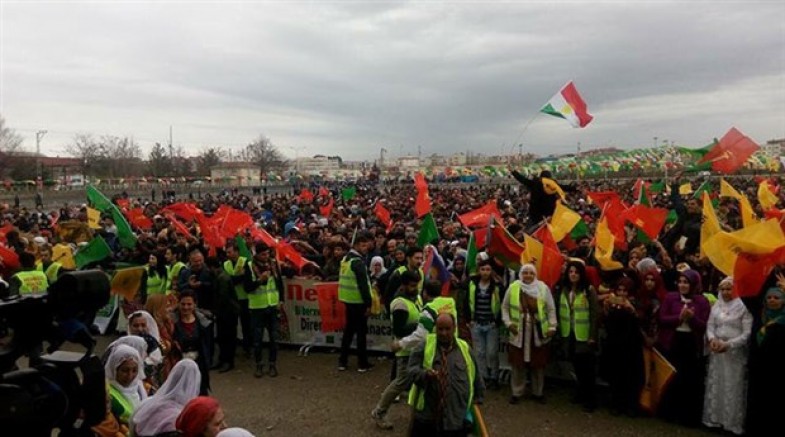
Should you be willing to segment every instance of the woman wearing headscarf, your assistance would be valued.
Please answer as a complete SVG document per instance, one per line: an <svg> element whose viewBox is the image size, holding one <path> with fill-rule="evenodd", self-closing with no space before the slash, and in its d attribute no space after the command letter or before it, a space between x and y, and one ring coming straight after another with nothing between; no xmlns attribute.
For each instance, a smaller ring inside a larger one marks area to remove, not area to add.
<svg viewBox="0 0 785 437"><path fill-rule="evenodd" d="M696 426L700 424L703 403L705 364L703 359L704 337L710 310L709 302L703 297L700 275L697 271L689 269L680 273L677 282L677 292L669 293L662 304L659 314L658 348L675 368L676 372L661 402L662 415L667 419L680 422L689 426Z"/></svg>
<svg viewBox="0 0 785 437"><path fill-rule="evenodd" d="M785 290L785 278L778 280L779 287L768 288L765 294L764 307L759 327L755 331L755 336L750 356L750 379L749 386L747 431L749 435L761 435L765 432L770 432L779 424L783 409L779 401L781 394L785 392L785 378L781 377L785 366Z"/></svg>
<svg viewBox="0 0 785 437"><path fill-rule="evenodd" d="M176 420L176 428L181 437L215 437L223 430L227 428L225 421L225 415L217 400L211 397L204 396L200 396L189 401Z"/></svg>
<svg viewBox="0 0 785 437"><path fill-rule="evenodd" d="M123 344L119 344L114 347L104 367L106 377L109 383L109 392L111 399L111 410L121 425L127 425L131 415L147 396L140 375L140 370L143 366L141 358L138 352L130 346Z"/></svg>
<svg viewBox="0 0 785 437"><path fill-rule="evenodd" d="M198 366L193 360L183 359L176 364L165 383L160 388L156 394L143 402L133 415L131 419L131 428L135 437L148 437L159 436L164 433L176 433L175 421L187 403L199 395L201 376Z"/></svg>
<svg viewBox="0 0 785 437"><path fill-rule="evenodd" d="M148 353L146 358L144 358L145 372L150 383L157 387L163 382L158 379L160 366L163 362L163 356L161 350L161 341L160 334L157 323L151 314L143 310L134 311L129 317L128 330L129 335L139 336L148 342Z"/></svg>
<svg viewBox="0 0 785 437"><path fill-rule="evenodd" d="M576 403L582 403L585 411L590 412L596 408L596 395L595 391L596 373L596 348L598 335L599 308L596 292L590 284L587 276L584 262L578 259L574 259L569 261L558 285L555 297L555 301L558 306L559 324L559 336L564 353L571 360L577 379L577 387L572 400Z"/></svg>
<svg viewBox="0 0 785 437"><path fill-rule="evenodd" d="M712 308L707 325L706 338L709 344L710 353L703 412L703 423L710 427L720 427L735 434L743 434L746 406L746 394L747 388L746 369L749 337L752 329L753 318L739 297L733 297L733 277L728 277L719 282L719 298Z"/></svg>
<svg viewBox="0 0 785 437"><path fill-rule="evenodd" d="M549 286L536 279L537 271L533 264L525 264L520 269L519 278L509 286L502 302L502 320L509 330L508 349L508 356L511 367L511 383L512 395L509 403L516 404L524 394L526 381L525 372L528 367L531 376L533 397L540 403L546 403L543 393L545 368L549 359L548 343L555 334L557 325L556 310Z"/></svg>

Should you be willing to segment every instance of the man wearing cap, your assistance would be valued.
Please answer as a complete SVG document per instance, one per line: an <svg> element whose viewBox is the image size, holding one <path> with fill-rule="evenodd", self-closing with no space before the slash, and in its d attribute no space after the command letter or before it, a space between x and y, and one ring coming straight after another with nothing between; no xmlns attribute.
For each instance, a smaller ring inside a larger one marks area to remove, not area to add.
<svg viewBox="0 0 785 437"><path fill-rule="evenodd" d="M365 373L373 367L368 360L366 347L368 319L372 302L370 277L363 259L367 254L371 238L367 233L361 232L356 236L352 250L345 256L341 263L339 281L339 300L346 305L346 326L343 333L338 369L342 371L347 370L349 349L356 334L357 338L358 372Z"/></svg>

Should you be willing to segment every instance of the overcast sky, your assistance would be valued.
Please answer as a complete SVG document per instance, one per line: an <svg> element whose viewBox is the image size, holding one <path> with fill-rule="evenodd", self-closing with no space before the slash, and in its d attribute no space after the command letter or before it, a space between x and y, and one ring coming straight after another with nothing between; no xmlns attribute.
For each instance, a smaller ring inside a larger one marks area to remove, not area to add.
<svg viewBox="0 0 785 437"><path fill-rule="evenodd" d="M75 132L134 136L146 153L154 142L167 143L171 124L175 143L195 154L208 145L239 149L263 132L289 157L336 153L347 159L374 159L384 146L392 157L404 154L454 153L459 151L490 154L507 153L520 137L525 152L541 154L573 152L580 141L584 150L612 145L620 148L652 147L654 136L688 146L702 146L734 125L760 143L785 136L785 1L752 2L601 2L362 2L358 1L130 2L14 2L0 1L0 113L34 151L36 129L49 130L42 143L43 152L62 155ZM586 129L573 129L565 121L541 114L520 134L542 105L569 80L574 80L595 119Z"/></svg>

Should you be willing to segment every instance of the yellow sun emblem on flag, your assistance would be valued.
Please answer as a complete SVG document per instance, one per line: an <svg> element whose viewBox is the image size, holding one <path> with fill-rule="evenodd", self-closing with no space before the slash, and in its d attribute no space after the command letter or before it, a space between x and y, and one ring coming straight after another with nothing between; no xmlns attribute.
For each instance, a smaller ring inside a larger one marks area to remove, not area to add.
<svg viewBox="0 0 785 437"><path fill-rule="evenodd" d="M561 108L560 112L563 114L569 114L573 112L572 108L570 105L566 104Z"/></svg>

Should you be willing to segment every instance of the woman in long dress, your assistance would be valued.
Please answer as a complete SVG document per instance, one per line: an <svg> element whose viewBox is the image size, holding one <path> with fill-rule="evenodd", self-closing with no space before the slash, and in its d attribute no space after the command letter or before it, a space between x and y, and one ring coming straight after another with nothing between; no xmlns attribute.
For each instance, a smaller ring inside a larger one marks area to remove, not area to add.
<svg viewBox="0 0 785 437"><path fill-rule="evenodd" d="M526 264L521 267L519 275L520 279L513 282L508 289L502 303L502 319L509 331L508 348L508 355L511 366L511 383L512 395L509 403L516 404L524 394L526 382L525 373L527 368L531 374L533 399L545 404L545 398L543 393L545 368L549 360L549 341L556 334L557 321L555 305L549 287L536 278L536 267L531 264Z"/></svg>
<svg viewBox="0 0 785 437"><path fill-rule="evenodd" d="M719 427L738 435L743 434L746 408L746 395L747 389L746 370L748 351L748 340L751 332L753 320L752 316L739 297L733 297L733 277L728 277L719 283L720 297L712 308L707 325L706 335L710 351L709 364L704 401L703 422L708 427Z"/></svg>

